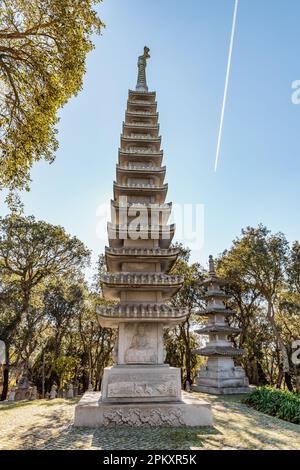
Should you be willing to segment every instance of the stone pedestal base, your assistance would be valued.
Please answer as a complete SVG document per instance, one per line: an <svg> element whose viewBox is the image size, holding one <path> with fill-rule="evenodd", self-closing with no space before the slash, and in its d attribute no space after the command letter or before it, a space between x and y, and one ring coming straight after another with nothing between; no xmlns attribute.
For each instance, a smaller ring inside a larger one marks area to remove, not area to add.
<svg viewBox="0 0 300 470"><path fill-rule="evenodd" d="M228 369L215 369L207 367L201 369L196 379L192 389L196 391L214 394L230 394L249 393L250 391L249 383L243 368L238 366Z"/></svg>
<svg viewBox="0 0 300 470"><path fill-rule="evenodd" d="M75 418L74 425L80 427L89 427L94 428L102 426L117 427L164 427L169 426L176 427L185 425L188 426L211 426L213 422L211 405L203 400L200 400L185 393L182 394L182 400L177 402L145 403L114 403L102 401L100 392L86 392L75 409Z"/></svg>
<svg viewBox="0 0 300 470"><path fill-rule="evenodd" d="M105 368L103 377L101 394L102 393L102 402L116 403L150 402L180 401L181 397L181 386L180 369L161 364L153 366L147 365L119 365L109 368Z"/></svg>

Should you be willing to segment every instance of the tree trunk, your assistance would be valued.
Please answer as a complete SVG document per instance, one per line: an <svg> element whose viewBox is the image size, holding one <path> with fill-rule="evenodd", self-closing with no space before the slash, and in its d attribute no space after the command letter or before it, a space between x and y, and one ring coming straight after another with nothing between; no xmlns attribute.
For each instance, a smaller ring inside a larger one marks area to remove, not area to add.
<svg viewBox="0 0 300 470"><path fill-rule="evenodd" d="M191 384L191 357L190 338L190 329L189 320L187 320L186 325L186 376L185 387L184 387L186 390L186 385L188 381L190 386Z"/></svg>
<svg viewBox="0 0 300 470"><path fill-rule="evenodd" d="M293 392L293 387L292 383L291 374L285 372L284 376L286 385L289 391L292 392Z"/></svg>
<svg viewBox="0 0 300 470"><path fill-rule="evenodd" d="M6 362L4 366L3 367L3 387L1 396L0 401L5 401L7 397L8 392L9 378L9 348L8 344L6 344L5 353L5 360Z"/></svg>
<svg viewBox="0 0 300 470"><path fill-rule="evenodd" d="M271 327L279 346L282 357L282 366L283 374L287 387L289 391L293 391L293 388L291 378L289 360L289 356L283 340L282 339L277 327L276 323L274 319L274 309L272 301L268 301L268 309L267 314Z"/></svg>
<svg viewBox="0 0 300 470"><path fill-rule="evenodd" d="M266 385L268 382L266 375L262 367L260 362L257 361L257 366L258 380L258 384L259 386Z"/></svg>
<svg viewBox="0 0 300 470"><path fill-rule="evenodd" d="M277 381L276 386L276 388L280 389L281 387L282 382L283 378L283 374L284 375L281 367L280 367Z"/></svg>
<svg viewBox="0 0 300 470"><path fill-rule="evenodd" d="M300 373L298 376L296 372L296 391L299 395L300 393Z"/></svg>

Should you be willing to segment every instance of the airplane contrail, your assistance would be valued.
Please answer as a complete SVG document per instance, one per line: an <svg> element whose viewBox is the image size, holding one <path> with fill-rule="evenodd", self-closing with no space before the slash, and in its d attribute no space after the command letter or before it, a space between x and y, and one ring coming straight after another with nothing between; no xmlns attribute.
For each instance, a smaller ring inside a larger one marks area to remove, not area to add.
<svg viewBox="0 0 300 470"><path fill-rule="evenodd" d="M219 158L220 146L222 134L224 115L225 108L226 104L228 85L231 65L231 61L232 53L234 38L236 22L237 13L238 5L238 0L235 0L233 18L232 25L230 42L228 59L226 75L224 90L223 101L222 105L220 123L218 137L216 153L214 170L216 171L217 169Z"/></svg>

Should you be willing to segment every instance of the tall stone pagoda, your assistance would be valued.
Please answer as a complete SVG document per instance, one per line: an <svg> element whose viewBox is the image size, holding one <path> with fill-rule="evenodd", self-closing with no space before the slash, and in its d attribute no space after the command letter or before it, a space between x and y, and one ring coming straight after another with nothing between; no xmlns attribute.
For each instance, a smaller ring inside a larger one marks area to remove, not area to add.
<svg viewBox="0 0 300 470"><path fill-rule="evenodd" d="M202 284L207 287L206 299L208 304L205 310L198 312L198 315L203 315L209 318L207 324L196 331L199 335L209 335L209 341L206 346L196 351L198 355L204 356L208 357L207 363L199 372L193 390L216 394L226 394L245 393L249 392L249 384L243 368L234 364L234 358L242 355L244 350L235 348L228 340L228 335L240 332L240 329L229 326L225 318L236 313L232 310L225 307L224 301L230 297L220 288L226 283L216 275L213 258L210 255L209 262L209 276Z"/></svg>
<svg viewBox="0 0 300 470"><path fill-rule="evenodd" d="M170 247L174 232L174 225L167 225L172 203L166 203L167 185L164 181L166 169L162 164L163 153L161 149L156 98L155 92L149 92L146 80L146 62L149 57L149 49L145 47L143 55L138 58L138 78L135 91L129 90L128 100L116 169L116 180L113 185L112 222L108 223L109 246L105 250L107 273L102 279L103 292L106 299L117 302L110 306L98 308L99 323L102 327L116 328L118 333L114 353L114 366L105 369L102 382L101 396L96 392L88 392L76 407L75 426L149 426L208 425L212 423L210 404L193 398L182 398L180 369L165 364L165 352L163 344L163 329L186 320L187 311L171 308L166 302L179 290L183 282L183 276L167 274L178 256L178 250Z"/></svg>

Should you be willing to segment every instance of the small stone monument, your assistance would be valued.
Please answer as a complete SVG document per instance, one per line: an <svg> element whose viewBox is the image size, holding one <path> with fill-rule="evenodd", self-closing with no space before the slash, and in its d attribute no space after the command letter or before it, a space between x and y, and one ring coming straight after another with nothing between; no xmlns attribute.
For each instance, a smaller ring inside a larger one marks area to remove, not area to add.
<svg viewBox="0 0 300 470"><path fill-rule="evenodd" d="M16 390L14 386L10 389L10 391L8 397L8 401L11 402L15 401L15 396Z"/></svg>
<svg viewBox="0 0 300 470"><path fill-rule="evenodd" d="M1 365L5 364L6 360L6 349L5 342L2 340L0 340L0 365Z"/></svg>
<svg viewBox="0 0 300 470"><path fill-rule="evenodd" d="M78 394L79 384L77 380L76 379L73 383L74 397L78 396Z"/></svg>
<svg viewBox="0 0 300 470"><path fill-rule="evenodd" d="M31 396L31 392L32 386L31 388L29 382L26 371L24 372L18 382L17 387L15 393L15 401L28 400L29 400Z"/></svg>
<svg viewBox="0 0 300 470"><path fill-rule="evenodd" d="M36 386L34 384L31 388L30 400L34 400L38 399L38 391Z"/></svg>
<svg viewBox="0 0 300 470"><path fill-rule="evenodd" d="M57 387L54 383L51 388L51 389L49 397L51 400L54 399L56 399L57 395Z"/></svg>
<svg viewBox="0 0 300 470"><path fill-rule="evenodd" d="M67 387L67 398L70 399L74 398L74 394L73 385L72 383L69 383Z"/></svg>

